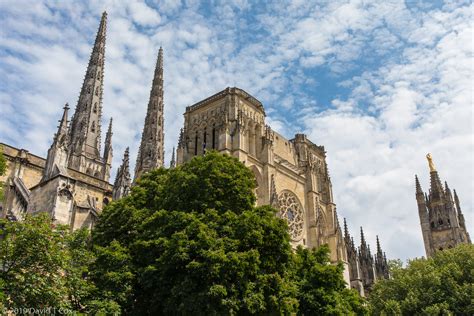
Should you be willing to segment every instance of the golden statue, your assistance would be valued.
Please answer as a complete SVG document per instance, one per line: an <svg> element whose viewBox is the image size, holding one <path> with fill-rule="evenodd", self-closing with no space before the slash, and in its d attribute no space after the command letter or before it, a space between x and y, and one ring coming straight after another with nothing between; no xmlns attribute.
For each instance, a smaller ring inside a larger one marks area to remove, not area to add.
<svg viewBox="0 0 474 316"><path fill-rule="evenodd" d="M429 153L426 155L426 159L427 158L430 170L430 172L432 172L436 171L436 169L434 165L431 153Z"/></svg>

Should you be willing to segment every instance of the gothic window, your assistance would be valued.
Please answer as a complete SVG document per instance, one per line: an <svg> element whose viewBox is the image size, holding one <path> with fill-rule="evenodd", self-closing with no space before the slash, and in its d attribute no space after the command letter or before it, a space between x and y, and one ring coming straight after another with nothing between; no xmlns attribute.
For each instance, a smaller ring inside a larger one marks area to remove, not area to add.
<svg viewBox="0 0 474 316"><path fill-rule="evenodd" d="M87 92L88 94L91 93L91 86L88 86L87 88Z"/></svg>
<svg viewBox="0 0 474 316"><path fill-rule="evenodd" d="M207 151L206 150L207 135L207 131L205 128L203 135L203 152Z"/></svg>
<svg viewBox="0 0 474 316"><path fill-rule="evenodd" d="M96 130L95 121L93 121L91 127L91 132L95 133Z"/></svg>
<svg viewBox="0 0 474 316"><path fill-rule="evenodd" d="M439 219L438 223L439 225L443 225L443 220L441 219Z"/></svg>
<svg viewBox="0 0 474 316"><path fill-rule="evenodd" d="M213 127L212 132L212 149L216 149L216 132L215 127Z"/></svg>
<svg viewBox="0 0 474 316"><path fill-rule="evenodd" d="M197 155L198 145L198 136L197 131L195 136L194 151L194 155Z"/></svg>
<svg viewBox="0 0 474 316"><path fill-rule="evenodd" d="M97 102L95 102L94 105L93 109L93 113L97 113Z"/></svg>
<svg viewBox="0 0 474 316"><path fill-rule="evenodd" d="M278 215L282 218L286 220L288 224L290 236L291 236L292 240L297 240L301 239L303 231L303 209L300 203L297 198L292 192L288 191L284 191L279 195L279 199L280 210Z"/></svg>

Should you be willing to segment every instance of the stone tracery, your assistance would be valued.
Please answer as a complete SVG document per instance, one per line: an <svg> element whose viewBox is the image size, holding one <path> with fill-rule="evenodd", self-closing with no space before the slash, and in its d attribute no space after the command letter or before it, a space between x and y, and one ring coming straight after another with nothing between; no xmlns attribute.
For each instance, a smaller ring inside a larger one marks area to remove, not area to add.
<svg viewBox="0 0 474 316"><path fill-rule="evenodd" d="M292 240L298 240L302 238L304 220L303 217L303 209L295 194L290 191L286 190L281 192L279 196L279 201L280 209L279 216L287 221L289 228L289 232Z"/></svg>

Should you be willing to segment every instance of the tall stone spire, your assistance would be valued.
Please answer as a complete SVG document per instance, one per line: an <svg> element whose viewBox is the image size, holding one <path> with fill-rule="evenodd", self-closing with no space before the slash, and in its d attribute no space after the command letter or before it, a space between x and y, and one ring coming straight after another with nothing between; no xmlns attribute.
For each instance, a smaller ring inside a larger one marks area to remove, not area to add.
<svg viewBox="0 0 474 316"><path fill-rule="evenodd" d="M274 175L271 175L270 192L270 205L274 208L279 211L280 210L280 206L278 196L276 189L275 178L274 180Z"/></svg>
<svg viewBox="0 0 474 316"><path fill-rule="evenodd" d="M156 64L149 102L139 150L135 170L135 180L141 176L144 173L164 165L164 142L163 127L164 123L163 114L164 107L163 92L163 49L160 47Z"/></svg>
<svg viewBox="0 0 474 316"><path fill-rule="evenodd" d="M175 151L175 147L173 147L172 155L170 163L170 168L175 168L176 166Z"/></svg>
<svg viewBox="0 0 474 316"><path fill-rule="evenodd" d="M69 166L82 172L86 172L87 167L89 160L100 160L101 128L103 86L106 31L106 26L107 14L105 11L102 16L91 55L74 115L70 127L70 148L71 154ZM97 166L95 171L100 173Z"/></svg>
<svg viewBox="0 0 474 316"><path fill-rule="evenodd" d="M375 255L375 266L376 278L379 279L388 279L389 277L389 268L387 260L385 255L381 248L379 238L380 237L376 236L377 251Z"/></svg>
<svg viewBox="0 0 474 316"><path fill-rule="evenodd" d="M113 195L113 200L117 200L128 195L130 191L131 183L131 179L129 169L129 148L127 147L124 153L124 158L123 156L122 164L119 168L117 172L116 177L113 188L112 197Z"/></svg>
<svg viewBox="0 0 474 316"><path fill-rule="evenodd" d="M110 118L108 129L106 135L103 157L104 164L103 173L103 178L106 182L107 181L109 180L112 161L113 157L112 140L112 126L113 120L114 119Z"/></svg>
<svg viewBox="0 0 474 316"><path fill-rule="evenodd" d="M69 105L66 103L63 109L64 109L62 117L59 121L58 131L54 136L52 145L49 147L45 168L43 174L42 181L45 181L52 177L54 174L60 172L65 173L67 172L68 150L68 115Z"/></svg>

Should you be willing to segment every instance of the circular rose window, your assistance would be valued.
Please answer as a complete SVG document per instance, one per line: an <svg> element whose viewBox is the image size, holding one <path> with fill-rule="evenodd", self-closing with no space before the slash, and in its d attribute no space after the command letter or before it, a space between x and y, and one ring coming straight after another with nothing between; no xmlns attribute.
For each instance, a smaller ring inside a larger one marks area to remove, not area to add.
<svg viewBox="0 0 474 316"><path fill-rule="evenodd" d="M301 239L303 231L303 210L296 196L291 192L287 191L283 191L279 196L279 201L280 209L279 216L287 221L289 228L289 232L292 240L297 240Z"/></svg>

